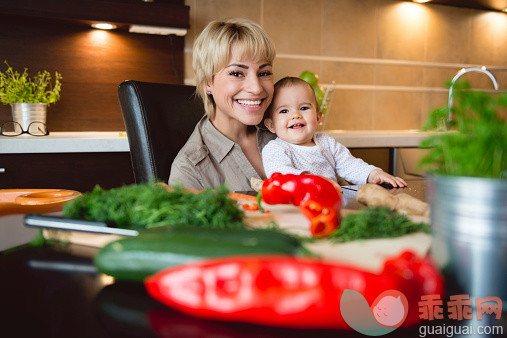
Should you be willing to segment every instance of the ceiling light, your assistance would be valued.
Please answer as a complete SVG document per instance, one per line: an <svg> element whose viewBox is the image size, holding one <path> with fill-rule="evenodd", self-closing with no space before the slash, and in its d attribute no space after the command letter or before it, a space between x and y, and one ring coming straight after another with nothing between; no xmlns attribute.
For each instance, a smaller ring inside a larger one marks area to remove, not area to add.
<svg viewBox="0 0 507 338"><path fill-rule="evenodd" d="M432 0L413 0L414 2L419 3L425 3L430 1Z"/></svg>
<svg viewBox="0 0 507 338"><path fill-rule="evenodd" d="M94 28L98 29L107 30L116 29L117 27L116 25L108 23L93 23L90 25Z"/></svg>

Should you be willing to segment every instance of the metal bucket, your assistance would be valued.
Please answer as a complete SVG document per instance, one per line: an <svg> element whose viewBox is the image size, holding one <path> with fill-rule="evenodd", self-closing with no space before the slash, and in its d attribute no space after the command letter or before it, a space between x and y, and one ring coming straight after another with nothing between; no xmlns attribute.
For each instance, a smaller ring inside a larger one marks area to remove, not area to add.
<svg viewBox="0 0 507 338"><path fill-rule="evenodd" d="M35 122L42 122L46 125L47 107L48 105L45 103L11 103L13 120L18 123L22 126L23 130L27 130L30 123Z"/></svg>
<svg viewBox="0 0 507 338"><path fill-rule="evenodd" d="M469 294L471 299L495 296L501 298L505 310L507 302L507 180L467 177L437 176L431 178L428 184L428 198L431 204L431 213L433 242L431 252L434 259L447 277L447 282L457 287L457 292Z"/></svg>

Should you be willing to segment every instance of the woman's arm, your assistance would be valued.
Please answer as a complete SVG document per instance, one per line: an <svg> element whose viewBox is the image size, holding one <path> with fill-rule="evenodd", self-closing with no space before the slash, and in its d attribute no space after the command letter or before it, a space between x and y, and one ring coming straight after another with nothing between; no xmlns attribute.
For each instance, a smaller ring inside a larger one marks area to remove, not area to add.
<svg viewBox="0 0 507 338"><path fill-rule="evenodd" d="M195 166L189 161L184 161L184 157L177 159L173 162L168 183L170 186L174 186L178 185L182 186L187 189L201 190L205 188L203 185Z"/></svg>

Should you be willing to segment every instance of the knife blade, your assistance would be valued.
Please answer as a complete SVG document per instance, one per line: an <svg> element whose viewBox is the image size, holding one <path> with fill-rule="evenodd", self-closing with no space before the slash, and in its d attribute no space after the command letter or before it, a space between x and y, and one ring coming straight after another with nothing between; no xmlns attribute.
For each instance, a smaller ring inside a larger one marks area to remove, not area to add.
<svg viewBox="0 0 507 338"><path fill-rule="evenodd" d="M347 185L345 186L340 186L344 189L355 191L357 191L360 186L361 185Z"/></svg>
<svg viewBox="0 0 507 338"><path fill-rule="evenodd" d="M110 234L126 236L136 236L140 233L136 230L126 229L109 227L106 222L101 222L78 219L74 219L52 216L47 216L36 214L30 214L25 216L24 221L26 226L37 227L51 229L75 231L103 234Z"/></svg>

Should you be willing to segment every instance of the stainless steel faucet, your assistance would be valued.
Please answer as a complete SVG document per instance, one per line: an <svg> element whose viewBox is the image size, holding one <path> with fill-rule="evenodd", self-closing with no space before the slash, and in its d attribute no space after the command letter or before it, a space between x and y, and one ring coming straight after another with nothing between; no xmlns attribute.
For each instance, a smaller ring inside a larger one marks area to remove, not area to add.
<svg viewBox="0 0 507 338"><path fill-rule="evenodd" d="M496 79L493 74L489 71L484 66L482 67L478 67L462 68L454 77L451 82L451 85L449 90L448 101L448 106L449 112L447 120L447 122L450 122L452 115L451 109L452 105L452 95L453 87L455 83L458 79L460 77L465 73L475 71L480 72L485 74L492 80L494 87L495 90L498 90L498 84Z"/></svg>

